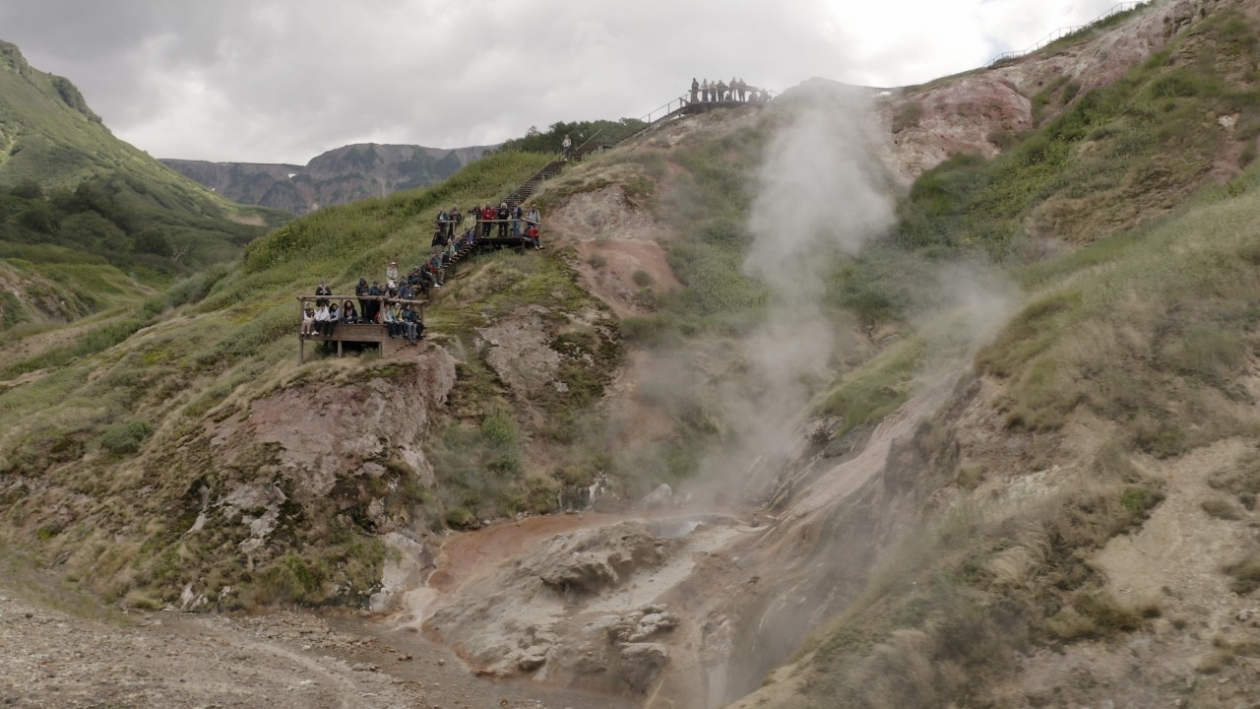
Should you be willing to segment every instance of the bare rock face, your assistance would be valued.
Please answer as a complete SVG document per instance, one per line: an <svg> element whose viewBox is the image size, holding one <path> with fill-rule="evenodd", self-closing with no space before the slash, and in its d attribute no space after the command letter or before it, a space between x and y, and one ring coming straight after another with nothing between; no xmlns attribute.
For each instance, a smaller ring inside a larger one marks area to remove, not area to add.
<svg viewBox="0 0 1260 709"><path fill-rule="evenodd" d="M427 430L429 406L444 398L454 381L452 361L439 355L421 365L416 373L415 388L400 386L396 380L377 379L344 387L306 387L284 391L254 403L246 421L258 443L278 445L281 469L301 482L302 490L314 495L326 495L331 491L339 476L352 471L375 477L384 472L379 461L395 457L412 466L428 485L432 483L433 473L421 450L422 434Z"/></svg>
<svg viewBox="0 0 1260 709"><path fill-rule="evenodd" d="M379 535L410 528L411 502L404 491L433 486L433 471L422 449L428 434L430 410L444 402L455 381L454 360L444 349L432 348L410 361L346 381L329 381L283 387L238 409L174 455L179 459L169 462L198 476L189 486L183 502L197 518L183 534L185 540L225 550L233 543L245 568L254 569L291 552L313 555L351 530ZM316 602L344 592L353 586L355 595L372 593L368 576L334 587L329 579L299 570L308 585L306 598ZM393 570L395 587L407 583L425 565L423 548L403 538L394 538L391 545L410 562ZM378 608L388 607L390 587L373 601ZM379 577L380 569L364 572Z"/></svg>
<svg viewBox="0 0 1260 709"><path fill-rule="evenodd" d="M672 630L679 625L680 620L677 615L668 611L664 604L656 604L647 606L617 619L608 625L609 639L616 643L641 643L658 634Z"/></svg>
<svg viewBox="0 0 1260 709"><path fill-rule="evenodd" d="M1029 56L962 75L939 80L924 86L895 90L877 98L879 119L890 137L886 160L898 180L908 187L920 174L961 153L990 158L999 153L1008 134L1018 134L1035 128L1031 99L1055 81L1065 79L1075 83L1077 99L1097 87L1108 85L1161 48L1172 37L1214 11L1219 0L1181 0L1176 3L1163 3L1144 10L1142 15L1114 29L1056 51L1042 51ZM1052 118L1055 111L1049 111L1043 119Z"/></svg>
<svg viewBox="0 0 1260 709"><path fill-rule="evenodd" d="M630 687L639 693L646 693L651 687L668 661L668 653L664 645L654 643L631 643L622 647L620 654L620 667L622 676Z"/></svg>
<svg viewBox="0 0 1260 709"><path fill-rule="evenodd" d="M881 117L886 123L892 136L893 165L899 180L908 185L923 172L960 153L977 154L986 158L994 157L1000 150L991 137L998 131L1017 133L1033 128L1030 101L1012 84L992 71L955 80L940 87L909 95L898 101L882 105Z"/></svg>
<svg viewBox="0 0 1260 709"><path fill-rule="evenodd" d="M537 306L504 319L490 327L479 329L486 361L512 390L520 396L525 396L553 383L561 362L561 355L549 346L547 332L541 318L546 309Z"/></svg>
<svg viewBox="0 0 1260 709"><path fill-rule="evenodd" d="M604 590L616 587L637 571L660 564L664 557L663 545L642 525L635 523L624 523L612 528L613 534L605 534L606 530L585 530L566 538L558 538L537 568L537 576L548 587L568 597L573 594L597 594Z"/></svg>
<svg viewBox="0 0 1260 709"><path fill-rule="evenodd" d="M425 625L468 658L481 673L499 677L526 674L558 684L571 684L604 691L648 691L670 656L661 641L670 637L682 620L664 604L648 603L626 613L608 613L609 609L633 597L635 585L648 584L652 574L671 558L678 542L656 537L640 522L623 522L607 527L580 530L553 538L548 544L493 574L469 583L453 601L436 612Z"/></svg>

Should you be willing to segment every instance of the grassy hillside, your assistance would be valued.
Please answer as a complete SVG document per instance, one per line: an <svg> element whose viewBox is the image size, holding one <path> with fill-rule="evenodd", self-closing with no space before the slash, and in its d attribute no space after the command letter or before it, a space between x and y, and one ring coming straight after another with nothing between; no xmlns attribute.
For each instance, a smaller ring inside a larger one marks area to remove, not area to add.
<svg viewBox="0 0 1260 709"><path fill-rule="evenodd" d="M900 223L885 248L936 262L979 251L998 262L1027 293L1026 305L975 359L975 371L947 407L894 450L882 479L862 492L864 502L881 508L884 521L855 543L874 545L882 560L867 572L867 589L750 700L748 706L851 707L1023 706L1030 702L1085 702L1125 694L1119 686L1059 682L1047 657L1096 657L1099 671L1126 649L1155 636L1177 648L1169 658L1142 657L1142 667L1182 662L1190 679L1177 684L1135 675L1134 688L1197 705L1226 700L1198 678L1220 672L1250 653L1227 627L1212 639L1185 628L1214 627L1210 613L1185 602L1175 583L1154 594L1121 595L1095 558L1114 538L1138 534L1167 497L1198 509L1200 494L1170 473L1194 455L1229 440L1250 451L1260 433L1254 386L1260 295L1260 255L1253 226L1260 217L1260 173L1254 163L1260 102L1255 21L1241 10L1222 8L1114 84L1079 97L1062 81L1032 99L1062 111L991 162L963 155L922 176L899 206ZM913 386L918 366L905 343L840 381L823 407L833 413L890 412ZM1246 455L1209 464L1214 496L1201 503L1206 518L1252 521L1254 508L1255 466ZM1254 544L1224 545L1189 554L1211 554L1210 574L1243 597L1253 592ZM867 284L879 295L905 293L908 283L897 277ZM1019 684L1023 671L1047 673L1040 680ZM897 524L918 526L914 534L894 529ZM835 523L859 516L841 511Z"/></svg>
<svg viewBox="0 0 1260 709"><path fill-rule="evenodd" d="M996 401L976 401L974 393L924 426L909 445L912 465L885 473L886 491L901 485L903 503L919 509L932 496L984 491L940 516L927 515L929 530L887 550L864 595L804 649L797 664L778 678L793 678L799 688L771 705L793 707L933 706L993 702L992 691L1017 673L1017 665L993 661L1042 648L1091 641L1107 642L1150 627L1172 601L1153 598L1117 599L1090 560L1113 536L1134 533L1172 489L1141 460L1170 460L1233 436L1255 441L1260 429L1247 379L1255 374L1246 354L1260 345L1256 335L1260 297L1260 257L1251 227L1260 216L1260 191L1249 181L1245 193L1189 209L1157 227L1110 238L1054 263L1017 272L1037 285L1029 305L978 358L979 371L1001 389ZM974 434L958 422L966 405L998 405L1004 441L1036 436L1040 443L1030 458L1012 460L974 445ZM1006 486L1033 471L1070 469L1064 489L1008 508ZM1081 443L1063 428L1085 415L1111 437L1092 459L1079 461L1070 450ZM1249 500L1252 472L1242 471L1220 488ZM1256 552L1242 547L1221 555L1221 569Z"/></svg>
<svg viewBox="0 0 1260 709"><path fill-rule="evenodd" d="M24 273L29 279L10 279L10 296L3 305L5 322L65 320L99 308L103 303L81 298L64 309L39 308L38 280L50 268L71 263L105 265L101 278L115 280L122 272L138 283L130 290L130 301L146 292L146 286L169 284L172 278L239 256L244 245L288 216L273 211L235 205L171 171L141 151L113 137L70 81L31 68L14 45L0 42L0 257L9 261L10 273ZM94 289L95 283L63 270L60 285L81 295Z"/></svg>
<svg viewBox="0 0 1260 709"><path fill-rule="evenodd" d="M8 363L0 379L28 376L26 383L0 390L0 495L5 538L71 552L71 576L110 596L140 603L171 599L182 583L213 577L208 593L235 587L247 604L280 600L315 602L361 598L379 576L382 550L367 517L345 517L321 508L293 507L291 524L253 570L240 566L236 545L250 534L235 522L207 524L208 539L192 546L178 534L198 511L186 492L202 485L218 494L275 474L274 446L239 451L254 464L224 460L206 453L219 423L251 408L253 401L311 386L353 389L415 375L416 365L377 361L373 355L337 362L320 353L301 368L296 364L296 293L309 293L325 277L338 293L349 293L360 276L380 280L390 259L409 265L426 255L432 220L441 207L497 200L544 164L547 157L515 153L481 160L437 187L321 210L250 244L240 264L211 268L33 358ZM432 490L415 487L415 471L396 460L384 460L389 485L403 485L394 501L424 525L465 524L515 510L551 509L564 479L557 467L523 463L532 455L531 439L549 441L547 457L563 462L565 427L598 399L619 355L601 306L580 289L562 251L483 258L444 290L426 315L436 339L462 358L450 414L434 415L430 456L438 483ZM477 352L480 329L515 316L522 308L541 313L552 345L574 358L554 374L567 395L552 387L525 402L507 389ZM361 504L382 491L349 486L310 505ZM67 494L76 500L69 515L50 514L49 504ZM139 485L150 491L143 499L119 506ZM589 327L568 315L583 312Z"/></svg>
<svg viewBox="0 0 1260 709"><path fill-rule="evenodd" d="M442 350L385 362L373 356L295 363L295 296L324 277L343 294L362 276L379 279L388 260L410 266L426 254L430 222L441 207L495 201L547 161L546 155L504 152L474 164L439 186L317 212L248 244L240 263L213 267L141 302L112 274L91 291L116 293L111 311L36 356L5 360L0 376L0 538L63 562L67 578L134 605L162 606L189 588L223 607L361 600L373 591L384 559L382 531L475 526L488 517L549 509L603 472L629 497L658 482L696 476L711 453L738 449L747 426L814 425L814 437L834 442L895 412L941 359L963 378L948 405L893 448L884 472L819 527L819 534L849 533L881 563L852 570L850 581L867 586L753 701L783 707L1023 706L1025 697L998 696L1029 657L1091 649L1108 658L1162 644L1133 642L1171 608L1194 614L1199 598L1118 596L1096 558L1116 538L1139 533L1179 491L1170 469L1226 439L1254 448L1260 254L1252 227L1260 217L1260 165L1253 161L1260 124L1259 52L1249 17L1226 7L1198 23L1115 84L1079 96L1065 80L1030 98L1047 118L991 162L962 155L925 174L899 202L897 225L853 256L820 250L819 318L840 335L814 371L790 383L812 396L803 410L734 412L765 391L744 345L773 314L770 289L744 271L754 170L787 112L721 111L574 165L535 195L548 219L572 219L570 241L541 253L501 253L473 261L435 295L427 319ZM1239 523L1214 552L1234 594L1256 592L1260 554L1248 530L1259 489L1254 456L1226 461L1211 515ZM973 285L978 262L1024 291L1015 317L972 357L938 276ZM650 241L678 288L635 271L620 320L585 286L610 274L611 229L630 231L648 224ZM348 472L336 468L334 435L315 443L318 461L304 468L284 459L289 443L250 436L310 413L308 425L328 418L380 450ZM1246 657L1260 644L1211 639L1216 618L1192 627L1181 617L1160 631L1174 654L1211 644ZM352 420L394 405L399 429L424 431L424 458L395 455L393 421L364 432ZM439 386L447 352L455 385L443 402L422 401ZM648 422L652 437L617 416L620 403ZM66 278L70 262L40 274L49 289ZM332 476L327 491L312 495L310 481ZM260 544L253 526L276 530ZM71 288L49 297L87 298Z"/></svg>
<svg viewBox="0 0 1260 709"><path fill-rule="evenodd" d="M1081 96L1066 78L1051 82L1030 100L1057 115L991 162L963 154L921 177L902 207L898 243L911 248L977 248L1000 260L1018 262L1061 250L1063 242L1077 246L1154 220L1182 203L1206 182L1235 176L1254 161L1260 126L1260 93L1256 63L1260 50L1253 23L1241 10L1221 9L1183 34L1119 81Z"/></svg>

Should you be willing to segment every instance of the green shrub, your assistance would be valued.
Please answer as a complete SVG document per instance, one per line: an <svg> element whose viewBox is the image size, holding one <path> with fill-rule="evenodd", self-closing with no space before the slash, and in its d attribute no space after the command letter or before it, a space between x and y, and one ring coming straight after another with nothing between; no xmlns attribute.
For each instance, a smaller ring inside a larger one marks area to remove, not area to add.
<svg viewBox="0 0 1260 709"><path fill-rule="evenodd" d="M478 521L475 515L464 507L455 507L448 510L445 515L445 521L448 526L455 529L465 529L476 525Z"/></svg>
<svg viewBox="0 0 1260 709"><path fill-rule="evenodd" d="M308 560L298 554L287 554L268 564L259 574L254 591L257 596L257 600L264 604L306 604L317 603L323 600L322 586L324 579L324 572L311 564Z"/></svg>
<svg viewBox="0 0 1260 709"><path fill-rule="evenodd" d="M843 417L843 423L836 435L840 435L859 425L877 422L900 407L909 397L912 385L927 352L927 343L919 338L895 345L863 367L842 379L838 386L823 396L817 412Z"/></svg>
<svg viewBox="0 0 1260 709"><path fill-rule="evenodd" d="M152 426L147 421L133 421L125 424L115 424L105 428L100 437L100 441L103 448L115 454L130 454L138 452L143 443L153 432Z"/></svg>

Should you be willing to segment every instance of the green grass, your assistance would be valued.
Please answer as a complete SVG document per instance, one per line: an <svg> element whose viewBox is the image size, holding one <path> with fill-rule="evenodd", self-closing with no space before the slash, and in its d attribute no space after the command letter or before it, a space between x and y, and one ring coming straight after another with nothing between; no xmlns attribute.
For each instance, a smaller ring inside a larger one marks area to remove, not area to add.
<svg viewBox="0 0 1260 709"><path fill-rule="evenodd" d="M1254 305L1260 293L1260 263L1248 226L1260 209L1260 193L1255 191L1195 208L1140 235L1141 242L1100 243L1066 259L1068 266L1041 268L1036 281L1045 283L1055 271L1059 285L1045 288L977 358L979 368L1009 381L1008 420L1011 425L1039 430L1057 429L1080 404L1123 425L1137 445L1164 457L1239 431L1240 422L1219 401L1247 401L1247 395L1235 383L1245 364L1245 353L1260 312Z"/></svg>
<svg viewBox="0 0 1260 709"><path fill-rule="evenodd" d="M389 260L408 262L427 252L428 226L441 206L495 201L539 167L547 158L513 153L481 160L444 185L321 211L253 243L242 261L203 270L155 295L137 297L114 272L68 258L53 265L17 264L23 271L84 282L111 310L81 325L75 337L4 369L3 379L43 369L44 373L23 385L0 390L0 479L36 475L52 486L101 499L108 507L141 479L157 491L100 523L113 530L126 519L139 520L130 536L102 538L102 551L119 560L106 565L77 555L70 566L95 566L91 586L112 596L170 600L189 580L214 579L210 586L238 588L225 607L261 603L332 603L366 598L381 569L366 500L347 510L332 500L289 505L275 539L280 556L247 574L231 550L244 540L236 526L210 530L192 542L179 536L193 522L171 512L193 504L182 497L196 479L230 481L238 474L219 465L209 451L204 426L221 422L256 398L297 382L335 376L319 351L305 369L296 368L296 294L311 292L320 278L328 278L338 293L347 293L360 275L380 279ZM584 336L562 312L601 312L579 288L562 250L522 256L507 253L467 263L468 277L448 285L452 292L497 272L498 287L436 301L426 313L436 333L472 343L484 312L499 316L530 304L554 308L547 321L574 361L557 375L575 394L543 401L548 410L578 409L599 398L609 364L621 357L615 343ZM491 450L485 459L500 506L486 510L497 515L506 507L540 510L545 498L554 506L554 483L537 485L521 476L523 431L509 441L510 425L500 416L479 429ZM443 501L407 483L418 474L389 459L378 489L339 488L333 494L341 500L383 499L391 515L408 517L418 508L440 517ZM470 389L461 403L477 422L485 418L483 410L506 401L500 384L490 379L487 390ZM462 429L464 417L434 411L436 435ZM275 463L264 446L242 452L251 472ZM75 525L42 542L53 548L95 532ZM405 376L364 356L361 377Z"/></svg>
<svg viewBox="0 0 1260 709"><path fill-rule="evenodd" d="M841 379L833 389L823 395L816 413L842 417L843 422L835 435L842 435L856 426L877 422L900 407L909 398L916 377L924 365L927 352L927 341L914 337L896 344L858 370Z"/></svg>
<svg viewBox="0 0 1260 709"><path fill-rule="evenodd" d="M980 500L964 500L904 537L904 541L873 560L865 585L839 617L817 632L797 654L800 693L791 707L937 706L983 704L986 689L1017 669L1008 659L1044 644L1117 637L1143 628L1162 611L1154 603L1124 604L1102 588L1103 580L1086 559L1113 537L1139 527L1163 498L1155 482L1145 479L1114 444L1102 448L1088 475L1070 490L1023 508L1011 518L987 519ZM867 543L874 521L867 518L877 482L867 486L833 524L854 544ZM951 423L940 416L919 429L909 447L934 451L951 444ZM914 486L924 498L944 480L926 465Z"/></svg>
<svg viewBox="0 0 1260 709"><path fill-rule="evenodd" d="M1260 95L1242 74L1257 60L1257 44L1240 31L1240 15L1228 10L1215 14L1118 81L1077 97L1064 77L1051 82L1032 102L1036 116L1071 100L1070 106L1031 135L990 162L964 153L921 176L900 208L901 224L896 239L906 247L980 248L999 260L1017 263L1028 258L1047 236L1080 243L1151 221L1194 192L1202 184L1221 146L1232 138L1208 116L1240 112L1245 122L1260 115Z"/></svg>
<svg viewBox="0 0 1260 709"><path fill-rule="evenodd" d="M290 217L276 211L236 205L171 171L146 154L112 136L69 81L31 69L14 46L5 43L0 74L0 133L5 137L0 164L0 257L25 271L25 289L55 285L39 307L24 302L19 316L6 315L1 323L73 320L123 304L133 304L147 287L162 287L214 264L238 259L245 244ZM13 311L13 303L5 303L6 313Z"/></svg>

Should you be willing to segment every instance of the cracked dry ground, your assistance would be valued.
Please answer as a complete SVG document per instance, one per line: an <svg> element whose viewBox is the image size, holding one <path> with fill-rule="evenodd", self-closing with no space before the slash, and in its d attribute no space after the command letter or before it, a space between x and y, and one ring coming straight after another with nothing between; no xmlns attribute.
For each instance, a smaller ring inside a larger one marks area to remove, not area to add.
<svg viewBox="0 0 1260 709"><path fill-rule="evenodd" d="M198 615L157 612L90 620L28 600L45 596L14 592L0 584L0 707L94 708L133 707L273 707L279 709L441 708L588 709L623 706L610 697L550 692L523 684L495 683L473 677L453 654L412 634L372 637L370 624L355 616L325 618L302 612L280 612L257 616ZM59 605L65 601L54 592L48 595Z"/></svg>

